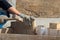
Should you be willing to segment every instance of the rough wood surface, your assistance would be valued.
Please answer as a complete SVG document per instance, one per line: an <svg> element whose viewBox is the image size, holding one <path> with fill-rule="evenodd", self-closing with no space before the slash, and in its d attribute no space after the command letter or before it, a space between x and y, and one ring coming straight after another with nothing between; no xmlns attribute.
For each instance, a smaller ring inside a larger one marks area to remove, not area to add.
<svg viewBox="0 0 60 40"><path fill-rule="evenodd" d="M22 34L24 35L20 34L0 34L0 40L60 40L60 37L52 36L46 36L34 35L26 35Z"/></svg>

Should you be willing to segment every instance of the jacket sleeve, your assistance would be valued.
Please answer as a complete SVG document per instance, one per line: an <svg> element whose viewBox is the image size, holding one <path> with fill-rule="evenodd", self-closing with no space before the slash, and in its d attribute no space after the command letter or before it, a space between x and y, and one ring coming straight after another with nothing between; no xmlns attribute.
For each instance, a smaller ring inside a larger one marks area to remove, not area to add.
<svg viewBox="0 0 60 40"><path fill-rule="evenodd" d="M11 5L6 1L2 0L0 2L0 7L5 10L7 10L11 7L13 6Z"/></svg>

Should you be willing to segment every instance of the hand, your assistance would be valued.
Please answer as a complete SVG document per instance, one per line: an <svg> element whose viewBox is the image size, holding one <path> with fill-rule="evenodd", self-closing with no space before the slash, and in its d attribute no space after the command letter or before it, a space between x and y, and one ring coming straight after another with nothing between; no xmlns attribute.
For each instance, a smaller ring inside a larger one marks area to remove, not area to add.
<svg viewBox="0 0 60 40"><path fill-rule="evenodd" d="M21 18L30 20L30 16L20 13L18 16L22 17Z"/></svg>
<svg viewBox="0 0 60 40"><path fill-rule="evenodd" d="M25 24L31 26L32 22L33 20L34 22L35 17L26 15L24 14L22 14L18 15L22 18L23 18L24 25Z"/></svg>
<svg viewBox="0 0 60 40"><path fill-rule="evenodd" d="M29 25L29 27L31 23L30 16L26 15L25 16L23 19L23 21L25 25Z"/></svg>
<svg viewBox="0 0 60 40"><path fill-rule="evenodd" d="M26 25L32 26L32 23L35 19L35 17L31 16L26 16L23 20L23 21L25 24Z"/></svg>
<svg viewBox="0 0 60 40"><path fill-rule="evenodd" d="M25 18L29 20L34 20L35 18L36 17L26 15L21 13L18 15L22 18Z"/></svg>
<svg viewBox="0 0 60 40"><path fill-rule="evenodd" d="M35 17L34 16L30 16L30 20L35 20Z"/></svg>
<svg viewBox="0 0 60 40"><path fill-rule="evenodd" d="M22 17L20 18L25 18L27 16L24 14L20 13L18 16Z"/></svg>

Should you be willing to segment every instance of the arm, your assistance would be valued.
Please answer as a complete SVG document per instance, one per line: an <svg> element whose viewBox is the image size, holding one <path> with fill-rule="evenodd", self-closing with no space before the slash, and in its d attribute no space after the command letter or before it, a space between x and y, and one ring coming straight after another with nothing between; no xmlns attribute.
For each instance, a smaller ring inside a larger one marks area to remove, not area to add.
<svg viewBox="0 0 60 40"><path fill-rule="evenodd" d="M1 0L0 3L1 8L8 11L18 15L19 14L21 13L17 10L11 5L6 1L2 0Z"/></svg>
<svg viewBox="0 0 60 40"><path fill-rule="evenodd" d="M14 7L10 7L9 9L8 7L8 11L13 13L21 17L22 18L26 17L26 15L22 13L21 13L16 9Z"/></svg>
<svg viewBox="0 0 60 40"><path fill-rule="evenodd" d="M13 7L12 8L12 4L11 6L7 1L0 1L0 5L3 9L13 13L21 17L22 19L23 17L23 20L25 23L30 25L32 19L33 18L29 16L19 12L18 10Z"/></svg>
<svg viewBox="0 0 60 40"><path fill-rule="evenodd" d="M0 1L0 5L2 8L3 9L13 13L21 17L22 18L28 18L30 17L26 15L22 13L21 13L11 5L6 1L2 0Z"/></svg>
<svg viewBox="0 0 60 40"><path fill-rule="evenodd" d="M30 16L26 15L21 13L11 5L6 1L2 0L1 2L0 0L0 5L3 9L13 13L21 17L21 18L25 18L30 19Z"/></svg>
<svg viewBox="0 0 60 40"><path fill-rule="evenodd" d="M13 7L9 7L11 8L8 8L8 11L13 13L17 15L21 14L20 13L18 10Z"/></svg>
<svg viewBox="0 0 60 40"><path fill-rule="evenodd" d="M23 19L24 15L25 14L19 14L21 13L6 1L2 0L0 2L0 7L5 10L13 13L17 15L22 17Z"/></svg>

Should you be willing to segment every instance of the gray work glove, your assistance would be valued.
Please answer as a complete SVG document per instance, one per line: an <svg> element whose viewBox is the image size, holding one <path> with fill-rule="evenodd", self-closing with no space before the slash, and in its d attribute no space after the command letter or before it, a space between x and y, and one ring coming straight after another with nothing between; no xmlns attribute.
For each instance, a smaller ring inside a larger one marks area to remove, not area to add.
<svg viewBox="0 0 60 40"><path fill-rule="evenodd" d="M23 14L18 15L22 18L23 18L23 22L27 25L31 26L32 22L32 20L33 22L35 18L32 16L30 16Z"/></svg>
<svg viewBox="0 0 60 40"><path fill-rule="evenodd" d="M21 13L18 15L22 18L26 18L30 20L34 20L35 18L36 17L26 15Z"/></svg>
<svg viewBox="0 0 60 40"><path fill-rule="evenodd" d="M21 18L25 18L25 14L20 13L19 15Z"/></svg>
<svg viewBox="0 0 60 40"><path fill-rule="evenodd" d="M30 20L30 16L20 13L19 15L21 18Z"/></svg>

